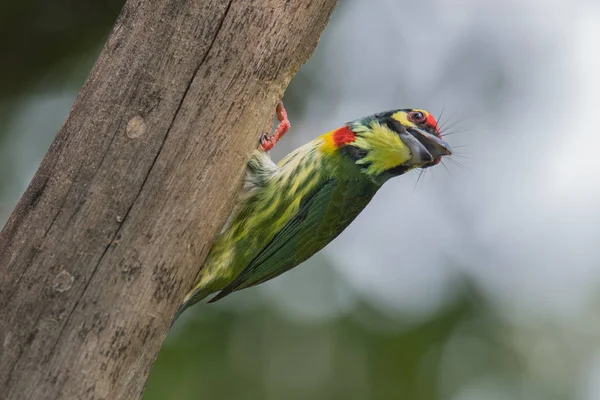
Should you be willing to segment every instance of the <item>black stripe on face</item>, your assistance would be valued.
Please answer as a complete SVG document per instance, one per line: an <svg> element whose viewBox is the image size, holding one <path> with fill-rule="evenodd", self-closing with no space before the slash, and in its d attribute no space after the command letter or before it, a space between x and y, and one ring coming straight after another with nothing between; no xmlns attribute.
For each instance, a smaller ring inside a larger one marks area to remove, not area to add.
<svg viewBox="0 0 600 400"><path fill-rule="evenodd" d="M365 157L368 153L368 151L351 145L346 145L342 150L344 154L345 154L351 158L355 162Z"/></svg>
<svg viewBox="0 0 600 400"><path fill-rule="evenodd" d="M386 127L398 134L405 133L406 133L406 129L400 122L395 119L391 117L387 118L383 121Z"/></svg>
<svg viewBox="0 0 600 400"><path fill-rule="evenodd" d="M395 167L394 167L385 171L386 174L390 174L392 176L398 176L403 174L407 172L413 168L409 166L400 165Z"/></svg>

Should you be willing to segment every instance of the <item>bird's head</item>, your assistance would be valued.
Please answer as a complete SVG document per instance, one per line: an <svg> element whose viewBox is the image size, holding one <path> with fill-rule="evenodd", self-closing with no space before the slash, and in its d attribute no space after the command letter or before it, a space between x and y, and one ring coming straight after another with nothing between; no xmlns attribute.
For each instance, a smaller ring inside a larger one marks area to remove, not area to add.
<svg viewBox="0 0 600 400"><path fill-rule="evenodd" d="M443 140L436 120L428 111L417 109L403 109L379 113L350 122L343 127L333 131L323 136L323 150L330 153L337 153L343 156L350 157L360 168L362 172L374 178L385 179L402 174L414 168L426 168L438 164L443 156L447 156L452 154L451 146Z"/></svg>

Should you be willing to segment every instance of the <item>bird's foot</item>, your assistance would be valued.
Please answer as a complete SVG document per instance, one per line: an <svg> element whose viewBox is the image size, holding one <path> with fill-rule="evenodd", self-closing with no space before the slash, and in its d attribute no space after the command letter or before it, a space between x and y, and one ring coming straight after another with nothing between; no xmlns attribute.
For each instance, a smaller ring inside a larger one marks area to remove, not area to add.
<svg viewBox="0 0 600 400"><path fill-rule="evenodd" d="M272 149L279 140L286 134L290 127L290 123L288 117L286 109L284 107L283 102L279 102L276 108L276 113L279 123L277 127L272 135L263 134L261 137L260 142L261 147L264 151L268 151Z"/></svg>

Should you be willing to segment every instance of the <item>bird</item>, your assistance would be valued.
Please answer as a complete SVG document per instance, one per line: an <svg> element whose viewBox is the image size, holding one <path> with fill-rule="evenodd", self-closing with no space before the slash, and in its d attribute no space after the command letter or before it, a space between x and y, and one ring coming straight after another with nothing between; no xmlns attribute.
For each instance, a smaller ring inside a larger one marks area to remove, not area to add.
<svg viewBox="0 0 600 400"><path fill-rule="evenodd" d="M272 135L261 135L259 148L253 152L248 162L242 189L237 198L232 212L213 245L190 291L185 297L176 315L175 320L189 307L214 294L209 303L215 302L234 292L260 284L276 277L302 263L319 251L335 238L356 218L386 181L416 168L427 168L437 165L443 157L452 155L452 148L443 138L437 121L431 113L421 109L399 109L378 113L349 122L339 128L324 134L293 151L276 164L272 160L269 152L291 127L284 104L280 102L275 109L279 123Z"/></svg>

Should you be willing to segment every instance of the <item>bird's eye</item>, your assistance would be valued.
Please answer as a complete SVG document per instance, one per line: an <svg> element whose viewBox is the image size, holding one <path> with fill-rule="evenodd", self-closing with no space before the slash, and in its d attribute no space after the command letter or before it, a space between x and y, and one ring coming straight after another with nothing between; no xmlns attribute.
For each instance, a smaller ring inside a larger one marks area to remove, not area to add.
<svg viewBox="0 0 600 400"><path fill-rule="evenodd" d="M426 121L426 117L424 113L420 111L412 111L414 112L409 112L407 116L408 120L415 123L422 123Z"/></svg>

